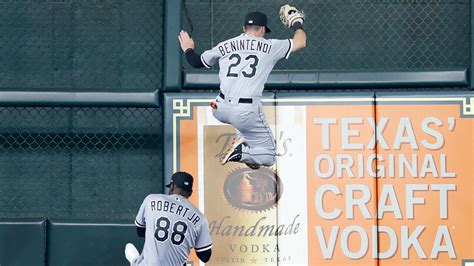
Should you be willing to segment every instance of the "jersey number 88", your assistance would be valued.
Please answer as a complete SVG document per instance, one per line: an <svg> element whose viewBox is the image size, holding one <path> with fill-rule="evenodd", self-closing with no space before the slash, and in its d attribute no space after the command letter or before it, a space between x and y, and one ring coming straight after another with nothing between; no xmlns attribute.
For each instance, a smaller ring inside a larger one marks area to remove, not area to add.
<svg viewBox="0 0 474 266"><path fill-rule="evenodd" d="M165 241L169 238L170 234L170 230L171 224L170 220L166 217L161 217L156 220L155 231L154 235L157 240L161 242ZM171 242L175 245L180 245L185 239L185 234L187 230L187 226L185 222L181 221L176 221L173 225L171 232Z"/></svg>

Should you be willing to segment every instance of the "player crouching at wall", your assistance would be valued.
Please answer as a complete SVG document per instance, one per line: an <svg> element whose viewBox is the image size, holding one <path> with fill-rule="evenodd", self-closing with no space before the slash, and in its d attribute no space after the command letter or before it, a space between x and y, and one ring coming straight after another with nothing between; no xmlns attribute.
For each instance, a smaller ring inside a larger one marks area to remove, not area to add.
<svg viewBox="0 0 474 266"><path fill-rule="evenodd" d="M260 12L252 12L246 15L243 28L243 34L220 43L216 46L200 55L194 51L195 46L193 40L186 31L182 30L178 37L182 49L185 53L187 61L195 68L210 68L214 65L219 64L220 93L211 104L214 117L222 123L230 124L235 127L237 136L220 158L221 165L230 161L244 163L252 169L257 169L261 166L271 166L275 163L276 149L274 137L263 113L261 98L264 85L276 63L283 58L287 59L291 53L306 47L306 34L302 28L304 18L303 13L294 7L287 5L280 7L280 18L285 26L294 28L293 39L265 39L263 35L271 31L267 26L267 16Z"/></svg>
<svg viewBox="0 0 474 266"><path fill-rule="evenodd" d="M166 185L169 189L169 195L161 194L150 194L144 200L140 208L135 221L138 236L146 238L141 256L133 244L127 243L125 249L125 256L132 266L146 265L148 266L155 265L159 266L178 265L185 265L187 259L191 249L194 248L197 256L201 261L206 262L210 259L212 252L212 243L210 235L208 222L206 218L188 199L192 195L193 177L189 174L185 172L177 172L172 175L170 184Z"/></svg>

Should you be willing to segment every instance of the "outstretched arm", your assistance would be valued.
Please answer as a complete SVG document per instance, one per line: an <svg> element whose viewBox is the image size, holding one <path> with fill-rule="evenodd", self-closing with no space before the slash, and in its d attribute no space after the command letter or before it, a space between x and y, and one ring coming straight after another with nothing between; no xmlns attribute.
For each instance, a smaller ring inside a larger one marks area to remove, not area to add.
<svg viewBox="0 0 474 266"><path fill-rule="evenodd" d="M288 4L280 6L280 19L285 26L294 30L293 40L292 38L293 45L291 50L292 52L297 51L306 47L306 34L302 27L304 20L304 16L303 12L299 10L295 7Z"/></svg>
<svg viewBox="0 0 474 266"><path fill-rule="evenodd" d="M204 65L201 60L199 53L198 55L194 50L195 46L193 40L187 32L183 30L181 30L178 36L178 37L182 51L186 54L186 59L190 65L196 68L200 68L204 67Z"/></svg>
<svg viewBox="0 0 474 266"><path fill-rule="evenodd" d="M307 39L306 34L302 27L303 21L302 19L297 19L292 25L292 29L296 30L295 31L293 37L293 45L292 52L297 51L306 47L306 41Z"/></svg>
<svg viewBox="0 0 474 266"><path fill-rule="evenodd" d="M195 47L194 41L186 31L182 30L181 30L178 36L178 37L182 51L185 52L189 49L194 49Z"/></svg>

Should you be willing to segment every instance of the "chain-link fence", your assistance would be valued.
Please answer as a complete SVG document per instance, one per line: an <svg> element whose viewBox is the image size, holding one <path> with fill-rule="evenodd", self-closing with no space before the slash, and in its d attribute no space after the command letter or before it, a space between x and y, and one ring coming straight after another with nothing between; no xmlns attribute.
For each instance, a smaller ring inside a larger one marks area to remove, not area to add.
<svg viewBox="0 0 474 266"><path fill-rule="evenodd" d="M105 89L156 89L161 87L162 75L163 27L163 0L0 0L0 82L0 88L54 88L63 89L80 88Z"/></svg>
<svg viewBox="0 0 474 266"><path fill-rule="evenodd" d="M0 107L0 217L22 217L41 216L67 218L91 218L130 219L136 213L145 194L162 191L162 117L160 108L116 108ZM30 89L57 89L67 91L71 89L93 89L103 91L155 90L162 87L164 0L0 0L0 88Z"/></svg>
<svg viewBox="0 0 474 266"><path fill-rule="evenodd" d="M466 68L469 63L469 0L295 0L290 3L304 11L307 16L304 25L308 38L306 49L292 55L289 60L278 64L275 69L304 70L356 70L375 69L379 70L392 69L430 69L460 67ZM222 41L240 34L242 30L243 20L246 13L257 10L265 12L269 19L269 26L273 31L265 37L272 38L289 38L292 34L292 30L286 29L279 20L279 7L289 2L284 0L184 0L183 26L191 31L199 52L208 49ZM186 62L185 67L190 67Z"/></svg>
<svg viewBox="0 0 474 266"><path fill-rule="evenodd" d="M21 217L42 216L66 218L95 218L130 219L136 212L145 195L162 190L162 110L158 108L0 107L0 217ZM157 89L162 86L163 38L163 0L0 0L0 88L22 88L30 90L45 88L62 89L89 88L103 90ZM430 69L469 66L469 0L295 0L293 4L305 11L307 18L304 26L308 35L308 48L289 57L289 61L279 63L275 69L320 69L324 70L355 69ZM271 31L270 38L288 38L293 32L282 27L278 14L279 6L288 2L282 0L184 0L183 24L185 29L190 30L200 52L240 33L244 16L248 11L261 10L268 14Z"/></svg>
<svg viewBox="0 0 474 266"><path fill-rule="evenodd" d="M0 107L0 217L36 217L40 216L70 218L133 219L145 195L162 191L162 121L161 108L94 108L40 107Z"/></svg>

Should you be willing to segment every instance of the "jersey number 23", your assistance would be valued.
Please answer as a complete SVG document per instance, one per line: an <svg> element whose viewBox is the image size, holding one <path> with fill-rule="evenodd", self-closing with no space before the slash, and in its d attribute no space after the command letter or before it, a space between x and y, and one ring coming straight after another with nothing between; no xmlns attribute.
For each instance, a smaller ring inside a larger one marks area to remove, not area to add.
<svg viewBox="0 0 474 266"><path fill-rule="evenodd" d="M252 61L249 66L250 68L250 72L244 71L242 71L242 75L246 78L252 78L256 73L256 66L257 66L259 62L259 58L255 55L249 55L243 59L246 61ZM242 60L241 56L238 54L234 54L230 55L229 60L233 63L229 65L229 66L227 74L227 77L238 77L240 73L233 72L233 68L237 67L241 62Z"/></svg>

